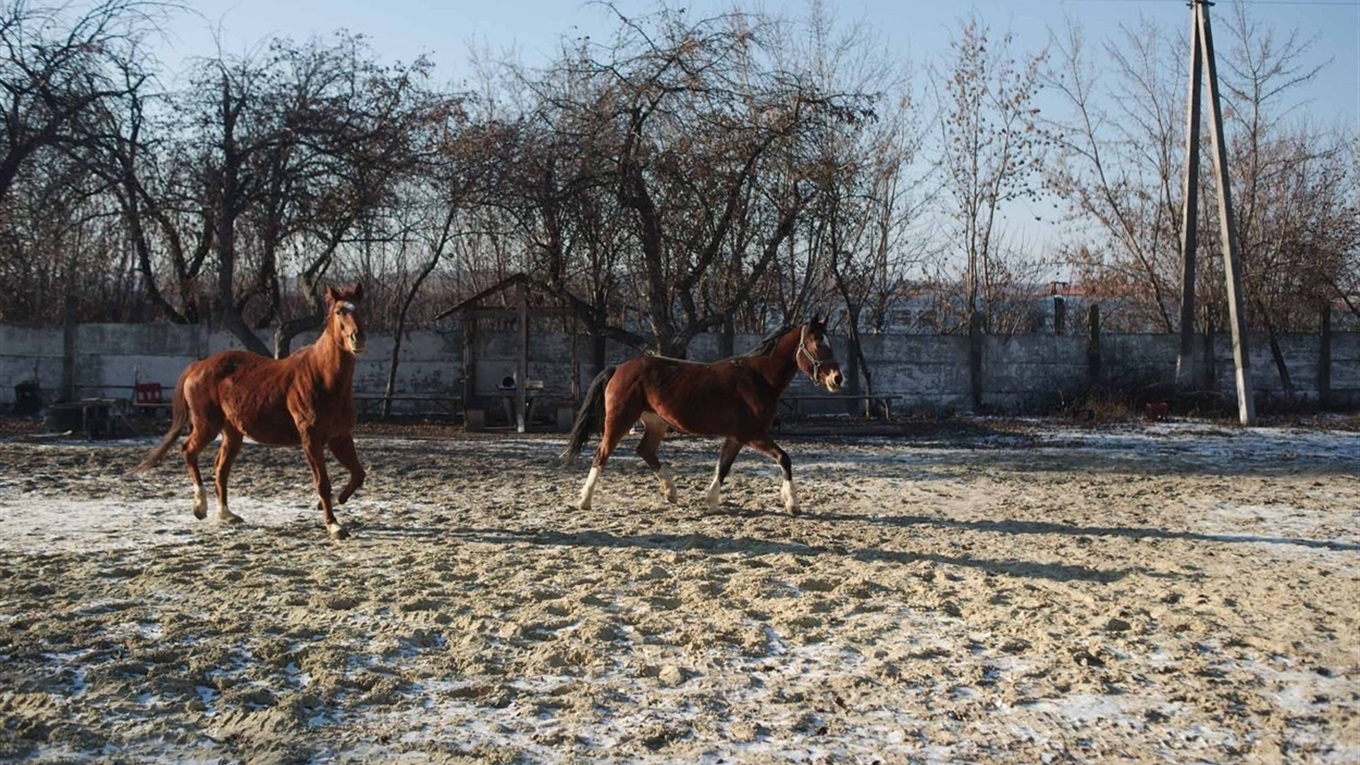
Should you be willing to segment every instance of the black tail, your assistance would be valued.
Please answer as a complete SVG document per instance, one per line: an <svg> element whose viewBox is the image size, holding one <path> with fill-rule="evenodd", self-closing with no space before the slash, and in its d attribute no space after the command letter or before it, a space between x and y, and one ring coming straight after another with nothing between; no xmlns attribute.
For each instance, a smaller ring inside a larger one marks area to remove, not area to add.
<svg viewBox="0 0 1360 765"><path fill-rule="evenodd" d="M184 375L180 376L172 396L172 422L163 438L143 461L129 471L129 475L141 473L158 464L171 447L178 439L182 431L189 421L189 409L184 391Z"/></svg>
<svg viewBox="0 0 1360 765"><path fill-rule="evenodd" d="M563 464L568 465L576 459L592 433L596 432L603 427L605 389L616 371L616 366L608 366L593 379L587 390L571 431L568 444L559 455Z"/></svg>

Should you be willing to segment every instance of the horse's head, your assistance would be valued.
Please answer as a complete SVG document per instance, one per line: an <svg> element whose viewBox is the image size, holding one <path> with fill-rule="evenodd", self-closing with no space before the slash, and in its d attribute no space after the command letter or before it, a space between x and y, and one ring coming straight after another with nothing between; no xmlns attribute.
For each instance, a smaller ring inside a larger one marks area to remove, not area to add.
<svg viewBox="0 0 1360 765"><path fill-rule="evenodd" d="M332 286L327 286L326 301L327 313L325 321L325 333L329 334L342 348L356 355L364 353L366 338L365 323L361 306L363 295L362 283L356 282L352 287L339 289Z"/></svg>
<svg viewBox="0 0 1360 765"><path fill-rule="evenodd" d="M800 327L799 342L796 359L799 368L817 384L822 385L832 392L839 390L845 381L838 364L834 358L832 349L825 336L826 321L818 316Z"/></svg>

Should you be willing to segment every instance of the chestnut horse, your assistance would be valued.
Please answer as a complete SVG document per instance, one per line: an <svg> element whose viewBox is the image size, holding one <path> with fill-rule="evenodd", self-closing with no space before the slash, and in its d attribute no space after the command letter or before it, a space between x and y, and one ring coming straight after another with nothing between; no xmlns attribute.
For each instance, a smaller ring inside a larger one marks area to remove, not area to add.
<svg viewBox="0 0 1360 765"><path fill-rule="evenodd" d="M664 497L674 503L677 494L668 469L656 458L657 447L669 429L689 434L724 437L715 475L707 493L707 507L713 512L719 504L721 486L740 450L748 445L778 461L783 477L781 494L789 514L798 512L798 502L792 481L791 462L786 452L771 439L769 432L777 413L778 399L799 370L834 393L843 383L843 377L825 336L825 321L818 318L799 326L780 328L746 354L707 364L657 356L641 356L603 370L590 384L572 430L568 445L560 455L565 465L575 458L603 418L603 433L577 507L588 510L603 467L623 437L640 418L646 429L636 450L659 478Z"/></svg>
<svg viewBox="0 0 1360 765"><path fill-rule="evenodd" d="M357 420L352 391L356 355L365 351L365 325L360 305L363 295L361 283L349 289L327 288L325 326L317 341L280 360L243 350L223 351L190 364L181 375L173 392L173 421L162 440L132 472L137 473L156 465L174 444L187 423L192 429L181 448L194 489L193 512L198 519L207 517L207 501L198 462L199 453L221 433L223 439L214 463L218 522L239 523L243 520L228 510L227 476L246 436L263 445L301 446L311 470L326 528L333 538L344 539L348 534L333 514L332 489L325 463L326 447L350 473L350 479L334 503L344 504L366 478L351 435Z"/></svg>

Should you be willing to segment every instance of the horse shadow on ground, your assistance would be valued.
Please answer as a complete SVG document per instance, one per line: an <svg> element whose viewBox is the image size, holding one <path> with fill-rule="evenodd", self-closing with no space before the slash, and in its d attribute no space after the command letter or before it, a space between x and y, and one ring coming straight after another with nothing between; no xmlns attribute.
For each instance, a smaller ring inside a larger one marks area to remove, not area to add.
<svg viewBox="0 0 1360 765"><path fill-rule="evenodd" d="M1059 581L1116 582L1134 573L1161 579L1187 575L1138 567L1108 568L1013 558L1000 559L924 551L907 551L845 545L808 544L750 536L697 533L644 532L621 534L591 528L577 531L536 528L521 529L455 526L447 528L425 524L408 525L380 523L356 523L354 530L365 536L506 545L525 544L547 547L597 547L601 548L701 552L717 556L757 557L784 554L807 556L836 556L863 562L879 562L901 565L921 562L975 569L994 574ZM1009 520L961 520L921 515L867 516L832 513L806 513L792 520L809 523L868 523L899 527L930 526L947 529L1019 536L1033 534L1129 539L1178 540L1216 544L1255 544L1284 545L1345 552L1360 551L1360 545L1333 540L1177 531L1149 527L1085 526L1039 521ZM739 519L763 517L791 519L783 512L739 510L711 514Z"/></svg>
<svg viewBox="0 0 1360 765"><path fill-rule="evenodd" d="M836 556L863 562L883 562L901 565L921 562L978 569L989 573L1061 581L1087 581L1111 584L1133 573L1163 578L1171 575L1140 567L1113 569L1016 559L991 559L935 553L813 545L742 536L718 536L701 533L668 533L618 534L597 530L573 532L542 529L523 530L462 527L448 530L447 534L461 541L491 544L525 544L548 547L597 547L601 548L703 552L715 555L754 557L784 554L807 556Z"/></svg>
<svg viewBox="0 0 1360 765"><path fill-rule="evenodd" d="M1221 534L1171 530L1143 527L1085 526L1039 521L1013 520L963 520L921 515L872 516L830 513L810 513L799 517L811 521L869 523L900 527L917 526L933 526L941 528L1015 535L1042 534L1056 534L1077 537L1102 536L1137 540L1152 539L1193 541L1228 544L1263 544L1300 546L1309 548L1351 552L1360 551L1360 544L1337 541L1300 538L1259 536L1244 534Z"/></svg>
<svg viewBox="0 0 1360 765"><path fill-rule="evenodd" d="M993 440L887 438L777 439L791 458L795 475L826 477L842 472L856 478L887 478L925 483L955 479L958 472L995 471L1020 477L1065 474L1129 476L1156 478L1186 477L1235 478L1309 477L1321 479L1353 475L1353 455L1342 446L1324 451L1315 446L1295 448L1289 441L1262 449L1259 445L1230 443L1227 436L1213 436L1214 449L1183 442L1163 441L1136 433L1125 437L1096 441L1041 439L1025 436L1003 436ZM694 436L673 436L660 448L660 458L678 475L712 475L720 441ZM637 440L623 442L610 465L613 476L648 475L651 470L632 452ZM733 470L777 475L779 468L773 461L747 448L735 460ZM534 463L556 474L584 480L589 467L588 458L563 466L552 454Z"/></svg>

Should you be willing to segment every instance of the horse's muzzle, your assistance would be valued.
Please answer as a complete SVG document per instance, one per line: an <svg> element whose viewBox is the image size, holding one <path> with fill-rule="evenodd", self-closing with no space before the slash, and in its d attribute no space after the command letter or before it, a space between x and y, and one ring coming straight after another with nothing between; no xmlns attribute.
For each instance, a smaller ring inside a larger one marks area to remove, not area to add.
<svg viewBox="0 0 1360 765"><path fill-rule="evenodd" d="M823 377L821 383L831 392L837 392L844 385L844 376L838 368L831 368Z"/></svg>
<svg viewBox="0 0 1360 765"><path fill-rule="evenodd" d="M366 342L364 337L362 335L352 334L349 339L349 343L351 352L356 355L362 355L365 351Z"/></svg>

